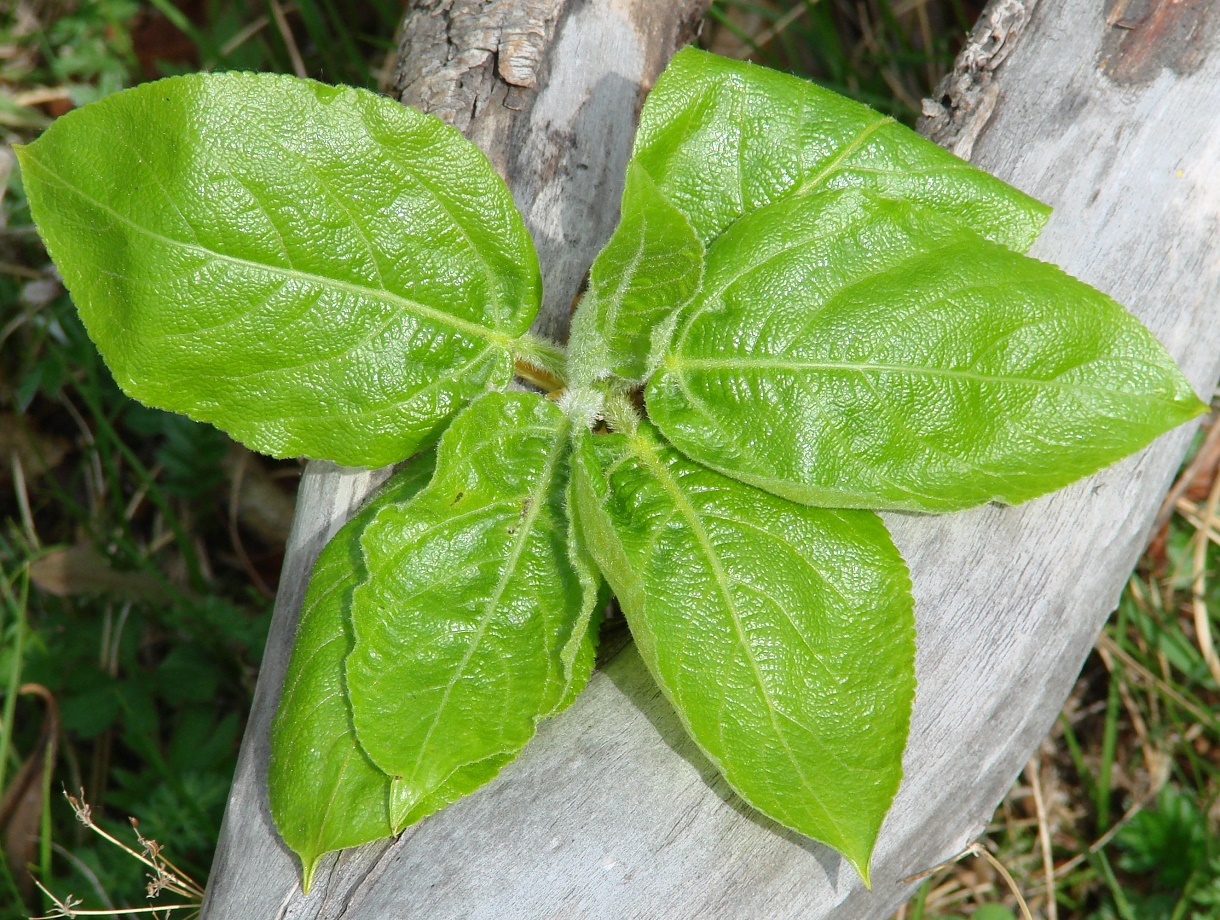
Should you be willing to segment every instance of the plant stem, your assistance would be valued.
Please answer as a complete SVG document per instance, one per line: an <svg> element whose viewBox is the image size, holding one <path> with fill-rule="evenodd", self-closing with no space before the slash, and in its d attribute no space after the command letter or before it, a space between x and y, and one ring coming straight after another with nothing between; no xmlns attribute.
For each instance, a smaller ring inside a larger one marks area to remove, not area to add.
<svg viewBox="0 0 1220 920"><path fill-rule="evenodd" d="M3 591L5 604L13 614L16 634L12 649L12 659L6 691L0 731L0 790L4 790L8 762L11 746L17 696L21 681L26 630L26 613L29 585L28 564L22 566L19 576L22 583L19 600L13 597L10 582L0 579L0 587Z"/></svg>
<svg viewBox="0 0 1220 920"><path fill-rule="evenodd" d="M1111 671L1107 699L1106 714L1103 731L1101 759L1095 792L1095 806L1097 813L1097 827L1099 833L1109 826L1111 817L1110 812L1111 778L1117 743L1117 729L1120 704L1119 695L1121 672ZM1120 604L1114 635L1124 636L1126 627L1126 607Z"/></svg>
<svg viewBox="0 0 1220 920"><path fill-rule="evenodd" d="M563 390L567 385L567 352L563 347L533 336L527 333L515 341L513 349L516 374L546 391L549 395Z"/></svg>
<svg viewBox="0 0 1220 920"><path fill-rule="evenodd" d="M524 380L544 390L548 395L562 391L565 387L564 381L538 368L534 367L518 357L514 366L515 373Z"/></svg>

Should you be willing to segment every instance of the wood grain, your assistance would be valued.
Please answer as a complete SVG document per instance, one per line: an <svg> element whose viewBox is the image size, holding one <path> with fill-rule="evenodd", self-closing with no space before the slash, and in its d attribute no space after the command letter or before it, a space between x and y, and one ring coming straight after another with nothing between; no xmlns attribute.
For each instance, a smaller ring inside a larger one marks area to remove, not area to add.
<svg viewBox="0 0 1220 920"><path fill-rule="evenodd" d="M451 918L886 918L912 888L899 880L948 858L975 837L1054 720L1104 620L1113 608L1192 432L1182 428L1140 454L1066 490L1015 509L991 507L949 516L887 515L887 520L912 569L917 605L919 686L904 781L874 856L872 893L830 850L777 829L736 800L686 738L629 645L610 661L572 708L544 726L522 756L490 786L403 834L395 843L344 853L307 901L292 891L293 866L267 827L263 773L266 733L309 554L351 501L320 487L328 475L314 466L303 490L281 601L212 880L206 917ZM1199 393L1210 396L1220 372L1220 169L1220 54L1197 42L1183 56L1180 21L1158 0L1114 0L1146 11L1139 21L1122 20L1123 37L1094 0L997 0L941 99L947 141L996 174L1053 205L1056 212L1034 251L1128 304L1176 356ZM502 154L547 263L581 243L583 266L612 223L622 160L602 159L599 178L575 192L542 172L524 181L511 172L551 149L595 152L599 144L630 138L629 127L594 124L573 111L572 98L598 99L599 113L628 111L633 68L615 72L627 105L604 82L587 96L545 93L624 57L631 42L605 51L608 19L632 4L608 1L565 4L537 73L542 92L528 107L529 117L574 131L573 149L541 130ZM563 306L584 270L547 264L551 330L563 328ZM970 107L952 86L984 85L991 102ZM1210 4L1189 4L1195 31L1216 26ZM667 16L646 1L636 5L638 18Z"/></svg>

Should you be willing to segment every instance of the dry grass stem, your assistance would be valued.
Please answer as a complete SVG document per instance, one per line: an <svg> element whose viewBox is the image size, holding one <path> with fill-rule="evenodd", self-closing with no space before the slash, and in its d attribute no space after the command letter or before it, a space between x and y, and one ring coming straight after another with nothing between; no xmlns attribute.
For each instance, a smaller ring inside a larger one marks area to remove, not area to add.
<svg viewBox="0 0 1220 920"><path fill-rule="evenodd" d="M1017 900L1023 920L1035 920L1015 880L1004 864L989 851L983 843L976 841L967 848L975 856L985 859L997 871L1004 880Z"/></svg>
<svg viewBox="0 0 1220 920"><path fill-rule="evenodd" d="M228 513L228 531L231 544L242 567L250 578L254 586L264 598L275 599L275 593L261 576L246 550L238 525L241 488L251 456L243 451L239 456L234 468L230 485Z"/></svg>
<svg viewBox="0 0 1220 920"><path fill-rule="evenodd" d="M41 545L35 526L31 509L23 465L19 453L14 450L10 455L11 468L15 494L26 538L35 550L40 549Z"/></svg>
<svg viewBox="0 0 1220 920"><path fill-rule="evenodd" d="M754 38L754 49L760 49L767 46L773 39L779 35L798 19L809 9L816 5L821 0L810 0L810 3L799 3L793 6L771 26Z"/></svg>
<svg viewBox="0 0 1220 920"><path fill-rule="evenodd" d="M1056 875L1061 877L1071 872L1083 863L1089 855L1094 855L1104 848L1130 820L1156 798L1169 779L1170 773L1170 758L1158 753L1155 760L1148 765L1152 780L1148 791L1127 810L1118 821L1088 847L1086 851L1078 854L1056 868Z"/></svg>
<svg viewBox="0 0 1220 920"><path fill-rule="evenodd" d="M1218 724L1215 716L1193 703L1176 690L1166 681L1154 674L1119 646L1103 632L1098 638L1095 646L1099 652L1105 651L1122 661L1132 673L1153 685L1163 694L1204 724L1217 728Z"/></svg>
<svg viewBox="0 0 1220 920"><path fill-rule="evenodd" d="M1200 533L1206 531L1208 539L1216 545L1220 545L1220 532L1212 527L1204 527L1202 514L1203 510L1200 506L1186 498L1179 498L1175 504L1174 508L1193 527ZM1213 525L1217 523L1214 519Z"/></svg>
<svg viewBox="0 0 1220 920"><path fill-rule="evenodd" d="M137 819L129 819L143 852L139 852L111 835L94 821L91 807L85 799L83 789L79 797L64 793L79 821L86 827L133 858L153 870L147 889L148 898L154 898L167 891L190 899L195 903L142 909L138 912L150 912L200 906L204 892L203 887L164 855L163 847L156 841L141 835ZM133 912L130 908L119 911L106 911L92 912L98 915ZM71 909L72 897L68 896L61 909ZM84 915L90 912L56 914L51 916L69 916Z"/></svg>
<svg viewBox="0 0 1220 920"><path fill-rule="evenodd" d="M1220 659L1217 655L1213 639L1206 599L1207 550L1211 529L1220 500L1220 476L1216 476L1213 480L1202 516L1202 525L1194 534L1193 561L1192 603L1197 641L1209 671L1216 682L1220 686ZM1220 428L1219 424L1212 428Z"/></svg>
<svg viewBox="0 0 1220 920"><path fill-rule="evenodd" d="M1058 920L1054 864L1051 845L1051 835L1041 785L1039 759L1036 755L1028 763L1025 771L1030 782L1035 808L1046 886L1047 916L1048 920Z"/></svg>
<svg viewBox="0 0 1220 920"><path fill-rule="evenodd" d="M1156 533L1168 522L1179 500L1184 497L1187 491L1196 479L1210 469L1214 469L1220 459L1220 425L1213 420L1206 429L1207 432L1202 443L1190 462L1177 478L1163 501L1153 525L1151 533Z"/></svg>
<svg viewBox="0 0 1220 920"><path fill-rule="evenodd" d="M290 57L295 75L303 79L308 78L308 72L286 17L284 9L277 0L268 0L277 27Z"/></svg>

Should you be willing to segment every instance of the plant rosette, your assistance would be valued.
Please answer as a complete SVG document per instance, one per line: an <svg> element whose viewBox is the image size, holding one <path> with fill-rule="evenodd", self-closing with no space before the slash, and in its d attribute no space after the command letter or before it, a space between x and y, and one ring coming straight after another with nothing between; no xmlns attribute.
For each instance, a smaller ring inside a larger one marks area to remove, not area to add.
<svg viewBox="0 0 1220 920"><path fill-rule="evenodd" d="M312 573L272 735L269 793L275 824L310 878L323 854L394 834L490 780L589 680L606 583L624 613L641 655L687 731L741 798L775 821L836 848L868 882L870 854L899 784L915 686L913 604L906 567L875 510L945 512L993 501L1022 503L1096 471L1206 410L1163 347L1123 306L1051 265L1024 256L1049 209L868 108L790 76L687 48L676 56L644 104L615 233L592 266L567 349L528 334L542 298L537 256L507 189L483 155L448 125L371 93L276 75L200 74L146 83L64 116L19 155L34 219L118 385L139 401L213 423L259 452L372 467L402 462L394 478L327 544Z"/></svg>

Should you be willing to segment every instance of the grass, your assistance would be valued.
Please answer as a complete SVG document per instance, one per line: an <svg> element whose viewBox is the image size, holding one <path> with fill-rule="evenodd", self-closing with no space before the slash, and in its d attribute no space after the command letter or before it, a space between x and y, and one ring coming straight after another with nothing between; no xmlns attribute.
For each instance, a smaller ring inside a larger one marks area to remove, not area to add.
<svg viewBox="0 0 1220 920"><path fill-rule="evenodd" d="M969 0L737 0L718 0L713 6L704 45L721 54L749 58L772 67L797 73L913 125L919 114L921 98L928 97L946 73L983 4Z"/></svg>
<svg viewBox="0 0 1220 920"><path fill-rule="evenodd" d="M1115 614L1105 628L1055 726L997 812L983 841L1015 877L1035 917L1141 920L1220 917L1220 688L1200 646L1208 642L1196 616L1200 606L1207 615L1206 630L1215 629L1212 612L1220 609L1220 589L1207 576L1217 570L1220 535L1216 521L1204 528L1217 496L1216 448L1220 445L1220 426L1212 415L1164 510L1164 521L1129 582ZM935 872L898 917L907 920L968 916L979 904L988 904L1019 917L1014 895L991 868L975 859Z"/></svg>
<svg viewBox="0 0 1220 920"><path fill-rule="evenodd" d="M146 909L145 876L167 849L177 878L206 879L269 621L299 464L267 462L242 450L213 428L137 405L121 394L96 354L34 231L7 145L28 140L62 112L144 79L202 68L297 70L330 81L374 85L384 76L400 3L366 2L355 12L336 0L270 0L258 6L231 0L137 2L133 0L21 0L0 6L0 187L6 188L0 212L0 683L0 789L20 787L28 793L14 810L0 806L0 824L26 839L0 860L0 920L56 909L54 902L34 888L24 867L32 864L38 883L77 910ZM196 888L162 882L163 903L198 900ZM61 792L84 788L92 805L87 825Z"/></svg>
<svg viewBox="0 0 1220 920"><path fill-rule="evenodd" d="M206 878L269 618L298 465L253 458L212 428L141 407L123 397L98 359L32 229L18 178L12 176L0 210L0 759L0 789L22 780L33 793L17 817L31 839L18 858L58 899L74 893L83 909L143 908L149 860L155 880ZM1217 579L1220 425L1199 442L1153 540L1050 735L1002 804L979 848L930 874L898 918L1003 920L1021 915L1016 888L1035 917L1133 920L1220 917L1220 667L1208 639L1220 601ZM278 70L370 86L385 85L399 1L377 0L354 7L334 0L188 0L17 0L0 13L0 127L5 145L30 139L59 113L140 80L207 67ZM980 10L976 0L717 0L702 40L712 49L803 74L912 123ZM0 920L55 906L0 859ZM83 789L92 807L66 801L60 791ZM198 897L184 880L170 899ZM174 863L164 864L154 839L164 844Z"/></svg>

